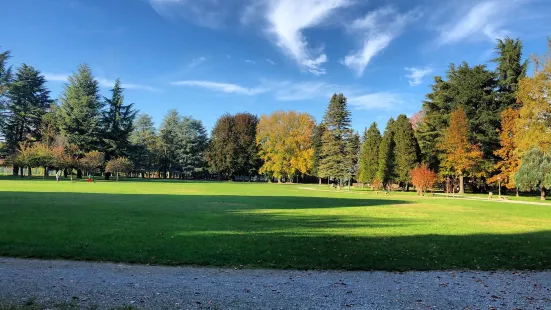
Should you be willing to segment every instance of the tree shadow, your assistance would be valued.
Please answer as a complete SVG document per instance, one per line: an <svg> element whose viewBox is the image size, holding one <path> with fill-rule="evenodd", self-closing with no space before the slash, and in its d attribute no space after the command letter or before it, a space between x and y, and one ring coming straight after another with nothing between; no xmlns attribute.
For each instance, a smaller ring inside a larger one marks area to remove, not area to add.
<svg viewBox="0 0 551 310"><path fill-rule="evenodd" d="M446 235L430 233L424 225L431 219L422 220L405 217L383 218L363 213L362 208L401 206L412 203L405 200L274 196L169 195L163 194L43 193L13 192L0 192L0 255L7 256L183 265L240 266L278 268L374 270L509 269L551 269L551 231L509 234Z"/></svg>

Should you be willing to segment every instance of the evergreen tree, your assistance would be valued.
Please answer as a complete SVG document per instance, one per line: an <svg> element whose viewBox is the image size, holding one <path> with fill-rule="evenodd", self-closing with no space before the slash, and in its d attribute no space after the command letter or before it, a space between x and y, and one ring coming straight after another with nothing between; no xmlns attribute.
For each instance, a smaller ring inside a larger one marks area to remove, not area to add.
<svg viewBox="0 0 551 310"><path fill-rule="evenodd" d="M436 145L441 141L443 132L448 125L449 115L452 109L452 85L437 75L434 79L434 83L431 87L432 91L426 95L426 99L423 103L422 114L424 114L422 122L417 127L416 135L420 148L422 161L428 164L431 169L437 171L440 165L441 157ZM455 69L453 65L450 68L449 74L452 74Z"/></svg>
<svg viewBox="0 0 551 310"><path fill-rule="evenodd" d="M41 129L42 118L47 112L52 102L49 96L49 91L46 87L46 81L39 71L30 66L23 64L17 71L12 82L9 86L7 95L8 99L6 109L7 113L2 128L2 132L5 138L7 151L11 154L15 153L21 143L39 141L41 138ZM14 175L17 175L18 166L14 166Z"/></svg>
<svg viewBox="0 0 551 310"><path fill-rule="evenodd" d="M315 127L312 139L312 143L314 150L313 160L312 175L317 176L319 179L320 186L321 184L321 180L323 176L320 173L320 169L321 155L323 143L322 138L326 128L323 122Z"/></svg>
<svg viewBox="0 0 551 310"><path fill-rule="evenodd" d="M91 69L85 64L79 66L76 73L69 77L69 81L65 86L59 100L61 104L59 110L59 122L61 131L68 139L69 144L76 145L81 152L86 152L101 149L100 136L101 130L100 123L102 104L100 100L98 81L94 79Z"/></svg>
<svg viewBox="0 0 551 310"><path fill-rule="evenodd" d="M178 135L181 118L179 114L176 110L169 110L164 118L159 130L160 146L159 144L160 158L160 169L163 173L163 178L167 178L167 172L170 173L170 177L173 177L174 173L178 170L177 151L180 146L178 144Z"/></svg>
<svg viewBox="0 0 551 310"><path fill-rule="evenodd" d="M365 132L363 142L360 158L360 169L359 180L364 183L372 184L377 174L379 167L379 146L380 146L382 137L375 121Z"/></svg>
<svg viewBox="0 0 551 310"><path fill-rule="evenodd" d="M176 158L179 166L184 174L189 177L195 177L195 173L203 172L206 167L205 158L205 151L208 144L208 139L206 130L201 121L188 117L182 117L177 127L176 144L177 146L175 150Z"/></svg>
<svg viewBox="0 0 551 310"><path fill-rule="evenodd" d="M226 178L231 178L236 172L236 149L237 149L235 136L233 130L235 126L235 120L233 116L227 113L218 118L211 132L211 137L206 155L210 168L211 172L219 174Z"/></svg>
<svg viewBox="0 0 551 310"><path fill-rule="evenodd" d="M112 158L117 157L128 156L130 145L130 136L132 132L134 120L137 114L136 110L132 109L133 105L134 104L124 105L123 87L122 89L120 79L117 79L112 90L111 89L112 97L110 98L104 98L106 108L108 109L103 113L102 121L105 161L108 161Z"/></svg>
<svg viewBox="0 0 551 310"><path fill-rule="evenodd" d="M395 122L393 118L390 118L385 129L380 145L379 149L378 160L379 165L376 177L386 186L390 186L391 182L395 181L396 177L396 173L395 169L396 165L395 154L394 127Z"/></svg>
<svg viewBox="0 0 551 310"><path fill-rule="evenodd" d="M321 160L319 170L321 175L327 176L337 180L339 189L347 177L350 169L350 165L349 154L347 154L347 144L353 135L350 125L351 120L350 112L347 107L347 99L342 93L333 95L324 116L323 121L327 129L324 133L322 139L323 143L321 155Z"/></svg>
<svg viewBox="0 0 551 310"><path fill-rule="evenodd" d="M516 92L518 91L518 87L519 81L525 77L527 72L528 62L527 60L522 61L522 42L518 39L513 39L508 37L503 39L498 39L495 49L497 57L492 60L492 62L496 63L496 69L498 92L498 100L501 101L500 107L512 107L517 108Z"/></svg>
<svg viewBox="0 0 551 310"><path fill-rule="evenodd" d="M12 78L11 67L8 66L7 62L10 57L10 51L5 51L0 54L0 128L2 128L3 121L5 116L7 112L5 111L7 100L6 95ZM3 150L0 148L0 152Z"/></svg>
<svg viewBox="0 0 551 310"><path fill-rule="evenodd" d="M537 148L532 148L523 154L520 166L514 177L515 184L522 190L528 191L529 190L540 190L540 199L545 201L545 190L551 188L551 155L549 152L545 152Z"/></svg>
<svg viewBox="0 0 551 310"><path fill-rule="evenodd" d="M397 181L403 183L403 184L407 192L411 179L410 174L411 170L417 166L419 162L419 154L420 152L418 143L410 121L406 115L399 115L394 125L395 156Z"/></svg>
<svg viewBox="0 0 551 310"><path fill-rule="evenodd" d="M129 158L135 165L135 169L142 172L142 177L147 172L154 170L158 164L156 151L159 143L152 117L146 114L141 114L135 119L132 133L129 138L131 145Z"/></svg>
<svg viewBox="0 0 551 310"><path fill-rule="evenodd" d="M346 149L345 147L348 163L348 169L347 178L349 189L351 184L351 179L356 177L358 173L359 169L359 162L360 142L360 138L358 133L354 132L349 138L346 142Z"/></svg>

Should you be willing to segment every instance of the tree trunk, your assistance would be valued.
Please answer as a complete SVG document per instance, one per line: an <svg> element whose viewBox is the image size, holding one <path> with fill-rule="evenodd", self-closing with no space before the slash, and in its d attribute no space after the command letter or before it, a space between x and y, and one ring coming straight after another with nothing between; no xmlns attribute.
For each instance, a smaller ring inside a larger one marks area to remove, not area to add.
<svg viewBox="0 0 551 310"><path fill-rule="evenodd" d="M30 167L28 167L28 177L31 178L32 176L32 168Z"/></svg>
<svg viewBox="0 0 551 310"><path fill-rule="evenodd" d="M80 179L82 178L82 170L81 169L77 169L77 178Z"/></svg>
<svg viewBox="0 0 551 310"><path fill-rule="evenodd" d="M516 197L519 197L519 191L517 186L516 191Z"/></svg>
<svg viewBox="0 0 551 310"><path fill-rule="evenodd" d="M319 183L320 187L322 184L322 180L323 179L319 178Z"/></svg>
<svg viewBox="0 0 551 310"><path fill-rule="evenodd" d="M19 167L20 175L20 177L24 177L24 167Z"/></svg>
<svg viewBox="0 0 551 310"><path fill-rule="evenodd" d="M464 194L464 179L463 174L461 174L459 175L459 179L460 185L459 194Z"/></svg>
<svg viewBox="0 0 551 310"><path fill-rule="evenodd" d="M119 172L117 172L116 175L116 180L118 183L119 179Z"/></svg>
<svg viewBox="0 0 551 310"><path fill-rule="evenodd" d="M277 178L278 184L279 184L283 183L281 182L281 178L277 177L279 178Z"/></svg>
<svg viewBox="0 0 551 310"><path fill-rule="evenodd" d="M540 191L540 200L546 200L545 195L546 195L545 190L545 189L543 186Z"/></svg>
<svg viewBox="0 0 551 310"><path fill-rule="evenodd" d="M63 172L64 178L67 178L68 176L68 169L64 169Z"/></svg>
<svg viewBox="0 0 551 310"><path fill-rule="evenodd" d="M14 165L12 171L14 177L17 177L19 173L19 167L16 165Z"/></svg>
<svg viewBox="0 0 551 310"><path fill-rule="evenodd" d="M409 182L406 182L405 185L406 192L409 192Z"/></svg>
<svg viewBox="0 0 551 310"><path fill-rule="evenodd" d="M44 180L47 176L48 177L49 172L48 167L44 167Z"/></svg>

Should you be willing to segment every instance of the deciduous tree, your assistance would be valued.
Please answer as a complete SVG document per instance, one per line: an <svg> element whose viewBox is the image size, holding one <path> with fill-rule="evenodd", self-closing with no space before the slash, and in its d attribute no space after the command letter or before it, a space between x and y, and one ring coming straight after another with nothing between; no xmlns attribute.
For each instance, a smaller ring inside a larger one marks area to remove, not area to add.
<svg viewBox="0 0 551 310"><path fill-rule="evenodd" d="M520 160L518 156L515 139L517 135L517 123L519 116L519 112L512 108L508 108L501 113L501 129L499 133L501 148L494 153L500 160L494 165L494 169L498 173L488 180L488 183L493 184L501 182L503 184L509 189L514 189L515 187L514 176L520 164Z"/></svg>
<svg viewBox="0 0 551 310"><path fill-rule="evenodd" d="M522 190L540 190L540 196L541 200L545 200L545 192L546 188L551 188L551 156L549 152L545 152L538 148L532 148L524 153L522 157L521 164L514 178L515 180L515 184Z"/></svg>
<svg viewBox="0 0 551 310"><path fill-rule="evenodd" d="M519 83L519 88L517 96L518 100L522 106L519 111L520 116L517 123L518 133L515 140L520 154L535 147L546 152L551 146L551 100L550 96L551 92L551 37L548 41L548 54L541 57L534 57L533 60L535 67L533 76L522 79Z"/></svg>
<svg viewBox="0 0 551 310"><path fill-rule="evenodd" d="M107 162L106 167L106 171L111 173L115 173L116 175L116 180L119 181L119 175L120 173L124 173L129 174L132 170L133 165L132 163L128 158L124 157L119 157L111 159Z"/></svg>
<svg viewBox="0 0 551 310"><path fill-rule="evenodd" d="M477 146L470 143L468 136L468 123L467 118L462 106L460 106L450 114L450 126L444 131L444 135L442 141L439 145L439 149L443 152L444 156L443 158L441 172L455 174L459 176L460 182L460 194L464 194L464 175L474 167L482 157L482 153Z"/></svg>
<svg viewBox="0 0 551 310"><path fill-rule="evenodd" d="M429 189L433 187L438 177L436 173L432 170L425 164L420 164L414 168L410 171L410 175L412 182L416 189L419 195L423 195Z"/></svg>

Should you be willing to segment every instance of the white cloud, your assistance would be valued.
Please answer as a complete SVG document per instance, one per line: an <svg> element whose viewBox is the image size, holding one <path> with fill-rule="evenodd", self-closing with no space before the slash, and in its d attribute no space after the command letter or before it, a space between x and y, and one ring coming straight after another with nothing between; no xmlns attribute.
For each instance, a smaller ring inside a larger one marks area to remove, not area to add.
<svg viewBox="0 0 551 310"><path fill-rule="evenodd" d="M466 39L473 40L484 38L494 41L494 40L510 34L508 30L504 29L505 24L509 21L514 20L514 13L520 3L527 2L520 0L487 0L474 4L466 2L462 7L455 7L454 9L460 12L455 18L452 15L452 21L449 23L450 14L447 14L447 19L439 28L439 33L438 43L443 44L451 44L459 42Z"/></svg>
<svg viewBox="0 0 551 310"><path fill-rule="evenodd" d="M271 0L267 7L266 18L269 25L267 30L275 39L277 45L288 55L292 58L303 68L316 75L325 74L325 69L321 66L327 61L327 57L319 47L317 52L309 48L307 40L303 33L304 30L315 27L320 25L338 9L349 5L353 2L349 0Z"/></svg>
<svg viewBox="0 0 551 310"><path fill-rule="evenodd" d="M405 70L409 72L409 73L405 75L409 80L409 84L412 86L416 86L421 84L423 79L426 75L430 74L434 71L430 68L410 68L406 67Z"/></svg>
<svg viewBox="0 0 551 310"><path fill-rule="evenodd" d="M377 92L349 98L348 99L349 104L357 109L362 110L387 110L387 111L395 109L403 104L404 102L401 95L396 93L388 92Z"/></svg>
<svg viewBox="0 0 551 310"><path fill-rule="evenodd" d="M276 63L272 60L268 58L267 57L266 62L267 62L272 65L276 65Z"/></svg>
<svg viewBox="0 0 551 310"><path fill-rule="evenodd" d="M66 82L68 79L69 74L65 74L49 73L45 73L43 74L46 80L52 82Z"/></svg>
<svg viewBox="0 0 551 310"><path fill-rule="evenodd" d="M254 64L252 65L256 64L256 61L251 60L247 59L244 61L249 64Z"/></svg>
<svg viewBox="0 0 551 310"><path fill-rule="evenodd" d="M130 83L126 83L122 82L121 86L126 89L143 90L154 92L158 92L159 89L151 86L140 84ZM67 82L70 75L71 74L44 73L45 79L51 82ZM104 78L96 78L96 79L101 87L110 88L114 86L115 82L116 81Z"/></svg>
<svg viewBox="0 0 551 310"><path fill-rule="evenodd" d="M149 3L158 14L168 19L183 18L197 25L210 28L223 28L231 16L231 7L226 5L227 0L149 0Z"/></svg>
<svg viewBox="0 0 551 310"><path fill-rule="evenodd" d="M338 88L333 85L323 82L310 82L294 82L293 83L289 82L280 83L275 91L275 99L283 101L290 101L305 100L323 97L328 97Z"/></svg>
<svg viewBox="0 0 551 310"><path fill-rule="evenodd" d="M358 76L362 76L366 68L372 59L383 50L397 37L401 34L406 25L419 18L421 14L417 9L403 14L398 13L394 7L384 7L370 12L364 17L353 21L349 27L352 32L360 33L362 37L363 48L358 51L352 52L343 59L343 64L347 66L356 72Z"/></svg>
<svg viewBox="0 0 551 310"><path fill-rule="evenodd" d="M200 57L192 60L188 66L189 69L196 67L200 65L206 61L206 58L204 57Z"/></svg>
<svg viewBox="0 0 551 310"><path fill-rule="evenodd" d="M211 81L203 81L190 80L186 81L180 81L170 83L176 86L186 86L197 87L219 92L228 93L240 94L245 95L257 95L268 91L270 90L262 86L254 88L249 88L241 86L236 84L215 82Z"/></svg>

